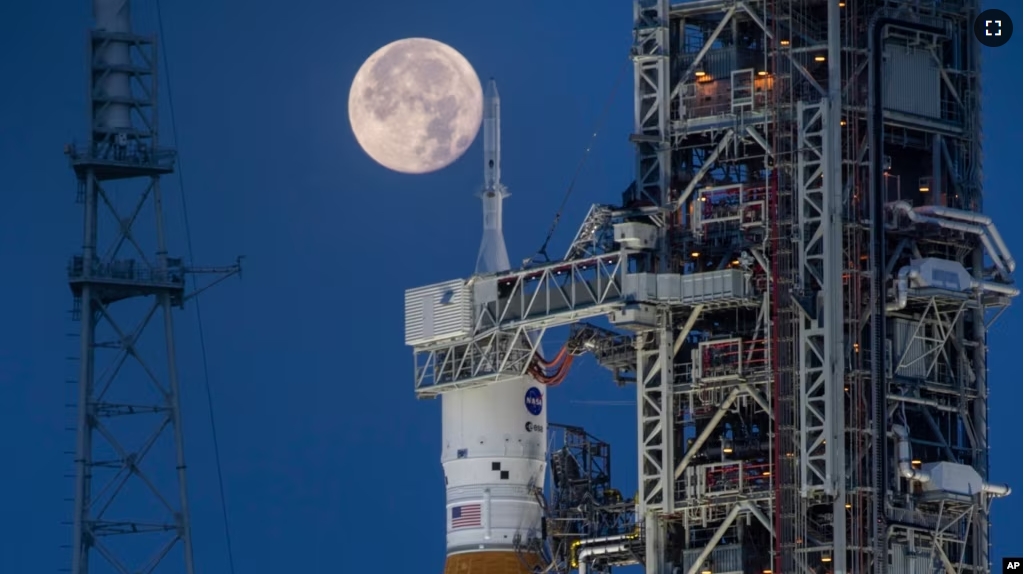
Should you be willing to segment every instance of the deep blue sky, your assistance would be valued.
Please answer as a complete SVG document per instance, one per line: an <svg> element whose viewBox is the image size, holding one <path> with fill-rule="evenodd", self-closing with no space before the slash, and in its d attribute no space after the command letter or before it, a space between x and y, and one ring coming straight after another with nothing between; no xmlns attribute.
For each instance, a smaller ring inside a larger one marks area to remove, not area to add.
<svg viewBox="0 0 1024 574"><path fill-rule="evenodd" d="M450 169L417 178L388 172L359 151L346 120L349 82L363 60L382 45L402 37L423 36L446 42L465 54L482 78L496 76L502 94L504 179L514 193L506 208L507 241L514 262L538 248L626 59L631 29L630 2L568 0L511 2L403 1L368 3L309 0L288 8L278 1L165 2L166 39L196 255L202 263L229 263L238 253L247 255L245 274L204 295L203 308L237 572L440 571L444 556L443 486L439 462L440 404L413 399L410 353L402 341L402 291L470 273L480 237L480 142ZM0 540L0 573L48 573L68 565L70 531L60 523L71 518L69 471L73 434L66 431L65 357L73 353L65 261L80 248L81 209L74 202L75 182L61 152L65 142L84 134L84 36L90 24L90 1L1 3L0 8L0 189L0 261L4 262L3 300L8 301L0 330L0 474L6 529ZM1021 30L1006 47L985 50L985 169L987 204L1016 255L1021 258ZM994 557L1021 554L1021 306L1018 302L991 333L993 480L1010 482L1015 494L994 504ZM194 316L189 311L177 319L196 558L202 573L228 572ZM613 444L615 476L624 493L635 490L634 409L579 402L632 399L633 389L618 390L587 360L551 398L551 421L579 424ZM561 253L590 202L614 202L633 174L631 78L622 80L610 115L567 209L552 252ZM165 185L174 247L185 253L176 180ZM149 0L137 2L137 30L156 31L155 12ZM1006 1L987 5L1003 8L1021 23L1021 5ZM165 109L165 141L171 137Z"/></svg>

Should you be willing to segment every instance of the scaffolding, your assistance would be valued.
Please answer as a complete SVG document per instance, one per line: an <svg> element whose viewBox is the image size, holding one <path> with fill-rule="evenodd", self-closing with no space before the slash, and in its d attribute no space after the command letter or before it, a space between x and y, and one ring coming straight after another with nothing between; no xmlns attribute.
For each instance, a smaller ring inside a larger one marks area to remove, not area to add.
<svg viewBox="0 0 1024 574"><path fill-rule="evenodd" d="M611 566L637 564L642 558L642 543L633 500L625 498L619 490L612 487L611 470L611 446L590 435L583 428L553 424L551 430L557 447L550 455L551 492L544 502L546 538L550 549L551 561L557 571L567 571L578 567L581 551L594 545L594 541L623 541L614 552L605 551L591 569L596 573L607 572Z"/></svg>

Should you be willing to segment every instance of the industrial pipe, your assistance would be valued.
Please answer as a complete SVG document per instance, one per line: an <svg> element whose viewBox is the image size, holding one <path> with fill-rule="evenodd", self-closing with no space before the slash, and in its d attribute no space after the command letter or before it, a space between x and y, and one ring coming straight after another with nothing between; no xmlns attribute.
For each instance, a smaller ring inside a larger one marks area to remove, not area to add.
<svg viewBox="0 0 1024 574"><path fill-rule="evenodd" d="M902 425L894 424L892 430L897 439L897 456L899 472L902 477L920 483L928 483L933 479L928 471L915 469L912 467L908 429ZM982 481L981 491L995 497L1004 497L1009 495L1012 491L1008 485L997 485Z"/></svg>
<svg viewBox="0 0 1024 574"><path fill-rule="evenodd" d="M997 485L984 482L983 485L983 491L986 492L995 497L1004 497L1009 495L1013 491L1009 485Z"/></svg>
<svg viewBox="0 0 1024 574"><path fill-rule="evenodd" d="M578 547L588 546L592 546L600 544L607 544L613 542L618 542L631 539L635 537L635 534L621 534L617 535L613 535L583 539L578 540Z"/></svg>
<svg viewBox="0 0 1024 574"><path fill-rule="evenodd" d="M887 396L888 400L897 401L927 406L944 412L959 413L960 411L957 407L953 406L940 404L935 400L903 395L890 394Z"/></svg>
<svg viewBox="0 0 1024 574"><path fill-rule="evenodd" d="M625 546L625 541L636 538L638 533L634 532L635 533L604 536L578 540L572 544L571 551L575 556L582 569L583 567L583 558L592 554L584 554L585 551L590 549L596 545L603 545L599 548Z"/></svg>
<svg viewBox="0 0 1024 574"><path fill-rule="evenodd" d="M886 311L895 311L904 309L907 304L910 278L916 280L920 279L920 274L918 270L914 269L909 266L905 266L899 271L896 282L896 290L897 292L896 301L886 305Z"/></svg>
<svg viewBox="0 0 1024 574"><path fill-rule="evenodd" d="M921 483L926 483L931 481L930 474L922 470L914 469L912 465L908 432L905 426L899 425L893 425L892 429L897 438L897 456L899 472L902 477Z"/></svg>
<svg viewBox="0 0 1024 574"><path fill-rule="evenodd" d="M972 280L971 288L982 291L994 292L1004 294L1013 297L1020 295L1020 289L1012 286L998 283L974 280Z"/></svg>
<svg viewBox="0 0 1024 574"><path fill-rule="evenodd" d="M958 219L984 226L988 232L1003 258L1010 273L1014 272L1016 268L1016 263L1002 238L992 220L990 216L974 212L946 207L938 206L922 206L914 210L927 214L932 214L952 219Z"/></svg>
<svg viewBox="0 0 1024 574"><path fill-rule="evenodd" d="M579 564L578 569L579 574L587 574L588 568L587 560L594 557L598 557L610 554L614 554L624 552L628 549L627 544L623 543L612 544L601 546L591 547L581 550L577 559Z"/></svg>
<svg viewBox="0 0 1024 574"><path fill-rule="evenodd" d="M948 229L978 236L988 254L1004 277L1008 277L1012 270L1008 272L1007 268L1011 266L1015 267L1015 262L1010 258L1004 265L1004 258L1000 256L985 233L985 228L978 225L972 225L963 221L952 221L921 215L922 208L913 208L907 201L898 201L888 204L891 210L904 213L912 222L932 224Z"/></svg>

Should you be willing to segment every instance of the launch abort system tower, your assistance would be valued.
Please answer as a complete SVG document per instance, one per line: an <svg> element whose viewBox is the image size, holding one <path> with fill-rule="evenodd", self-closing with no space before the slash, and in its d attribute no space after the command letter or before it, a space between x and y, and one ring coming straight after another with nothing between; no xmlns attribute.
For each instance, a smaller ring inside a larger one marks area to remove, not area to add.
<svg viewBox="0 0 1024 574"><path fill-rule="evenodd" d="M71 573L78 574L133 571L194 573L193 565L181 422L179 378L176 367L172 311L193 296L185 291L188 273L214 273L225 277L238 272L238 266L213 269L186 268L182 259L170 257L166 247L160 177L174 172L175 152L158 144L157 45L154 37L133 34L129 0L93 0L96 27L89 35L89 141L83 146L68 145L66 151L78 182L77 200L84 205L83 249L69 263L68 276L74 299L73 317L81 323L77 411L73 532ZM155 228L136 225L143 218L153 218Z"/></svg>
<svg viewBox="0 0 1024 574"><path fill-rule="evenodd" d="M990 219L982 214L979 48L971 30L979 7L973 1L895 2L852 0L688 1L638 0L634 5L636 178L618 206L594 205L562 262L478 277L462 282L457 305L435 300L433 315L451 317L429 342L414 344L416 393L429 397L453 388L498 385L532 372L539 338L556 326L570 325L569 352L588 351L621 380L636 382L639 491L634 501L637 524L610 531L596 512L581 512L574 526L555 519L557 505L548 506L545 555L553 571L604 571L614 564L643 563L648 574L991 572L988 513L992 499L1010 493L988 477L986 322L1018 292L1009 278L1016 265ZM613 330L580 323L606 317Z"/></svg>

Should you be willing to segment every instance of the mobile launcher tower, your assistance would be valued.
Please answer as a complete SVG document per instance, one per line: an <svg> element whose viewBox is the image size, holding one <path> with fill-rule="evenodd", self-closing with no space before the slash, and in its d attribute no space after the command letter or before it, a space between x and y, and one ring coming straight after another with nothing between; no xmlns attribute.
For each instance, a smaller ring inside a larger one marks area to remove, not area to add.
<svg viewBox="0 0 1024 574"><path fill-rule="evenodd" d="M422 397L506 391L531 376L543 389L553 366L538 353L539 343L553 327L570 327L562 357L589 352L621 382L636 384L639 493L631 502L618 498L597 466L608 447L579 432L549 456L551 492L545 497L540 481L516 482L517 497L532 491L544 513L539 525L525 515L509 540L506 517L497 537L486 485L461 501L480 506L482 521L449 524L449 551L459 535L479 542L476 552L514 548L525 573L539 560L548 571L604 571L616 564L642 563L649 574L990 572L988 511L992 500L1010 492L988 478L986 320L1019 293L1009 279L1016 265L988 217L982 215L979 50L972 33L976 1L890 2L855 0L698 0L673 4L666 0L639 0L634 4L635 130L638 174L618 206L594 205L562 261L515 271L485 273L406 293L406 341L414 348L416 393ZM524 441L522 432L506 434L506 441ZM486 441L466 445L469 457ZM582 323L600 317L607 327Z"/></svg>

